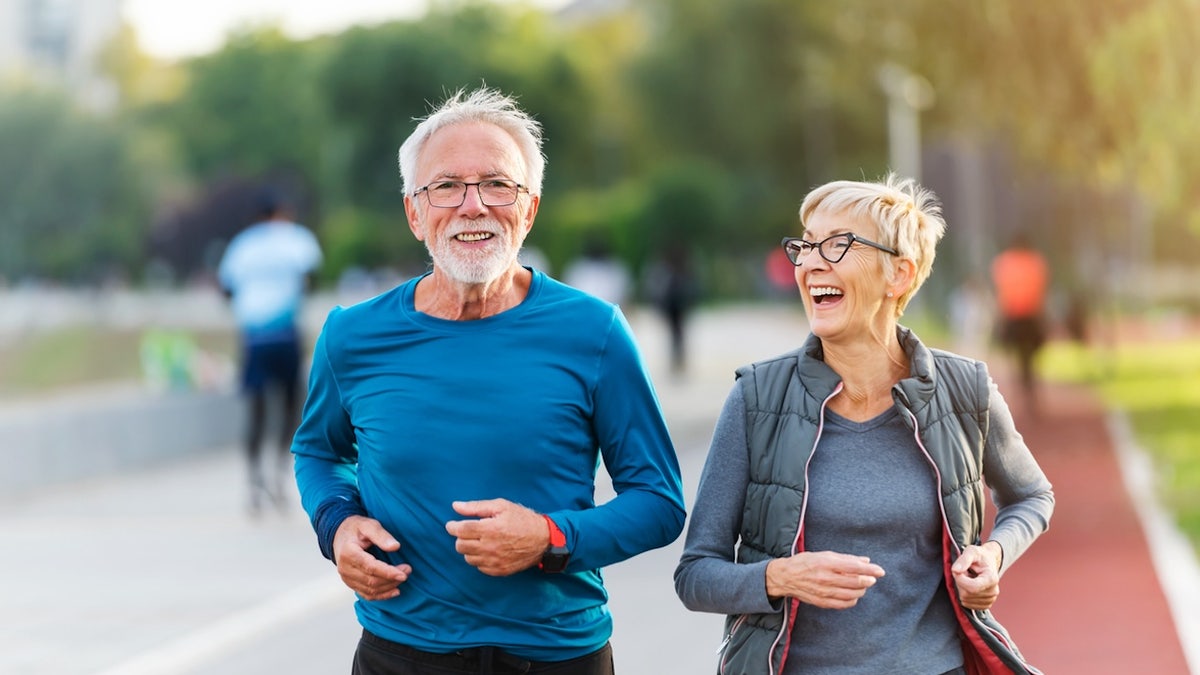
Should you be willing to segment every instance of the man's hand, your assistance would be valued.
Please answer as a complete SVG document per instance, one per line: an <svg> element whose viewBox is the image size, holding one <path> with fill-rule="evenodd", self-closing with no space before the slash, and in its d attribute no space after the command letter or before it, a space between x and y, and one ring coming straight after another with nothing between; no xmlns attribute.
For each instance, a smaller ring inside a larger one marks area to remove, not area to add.
<svg viewBox="0 0 1200 675"><path fill-rule="evenodd" d="M385 551L397 551L401 545L376 520L361 516L350 516L339 526L334 538L333 549L338 572L345 584L366 600L381 600L395 597L400 594L399 585L405 582L412 570L408 564L391 565L379 560L367 550L373 545Z"/></svg>
<svg viewBox="0 0 1200 675"><path fill-rule="evenodd" d="M974 610L987 610L994 604L999 594L999 570L1002 560L1002 550L996 541L989 541L980 546L968 545L960 556L953 564L951 569L961 603L964 607Z"/></svg>
<svg viewBox="0 0 1200 675"><path fill-rule="evenodd" d="M482 501L454 502L451 507L461 515L476 518L472 520L448 521L445 526L448 533L456 538L456 551L463 555L467 563L489 576L507 576L538 564L549 545L549 530L543 517L535 511L504 499L493 499Z"/></svg>
<svg viewBox="0 0 1200 675"><path fill-rule="evenodd" d="M882 567L872 563L866 557L826 551L816 552L804 552L785 558L777 558L768 563L766 574L766 586L768 595L772 597L793 597L813 606L829 609L844 609L855 606L859 600L885 573Z"/></svg>

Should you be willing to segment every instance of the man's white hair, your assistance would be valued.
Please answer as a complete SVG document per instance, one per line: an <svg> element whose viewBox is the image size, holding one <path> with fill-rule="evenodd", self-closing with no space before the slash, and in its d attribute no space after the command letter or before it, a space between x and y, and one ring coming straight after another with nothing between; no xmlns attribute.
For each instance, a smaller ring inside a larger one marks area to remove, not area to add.
<svg viewBox="0 0 1200 675"><path fill-rule="evenodd" d="M420 186L413 185L419 156L432 135L440 129L460 123L483 122L493 124L508 133L518 145L525 164L526 176L519 178L532 194L540 196L546 160L542 152L542 131L540 123L518 107L514 98L485 86L468 93L463 88L456 91L425 118L419 118L419 124L399 148L398 160L404 193L409 195Z"/></svg>

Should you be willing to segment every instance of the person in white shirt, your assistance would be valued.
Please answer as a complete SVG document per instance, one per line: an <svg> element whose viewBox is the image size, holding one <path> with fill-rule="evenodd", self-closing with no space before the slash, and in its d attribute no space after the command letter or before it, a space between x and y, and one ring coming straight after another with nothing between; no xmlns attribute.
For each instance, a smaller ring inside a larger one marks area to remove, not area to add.
<svg viewBox="0 0 1200 675"><path fill-rule="evenodd" d="M630 273L623 261L613 255L605 242L599 239L593 239L588 242L582 256L568 265L563 274L563 281L569 285L614 304L620 306L626 303L632 284Z"/></svg>
<svg viewBox="0 0 1200 675"><path fill-rule="evenodd" d="M218 282L229 300L242 340L242 384L249 406L245 445L249 474L249 508L252 514L260 513L265 498L283 506L282 482L290 473L290 447L298 413L300 383L301 339L298 317L304 295L311 286L311 276L323 259L317 238L307 229L291 220L286 206L272 195L263 199L259 212L259 220L233 238L224 253L218 268ZM265 477L262 454L268 395L275 388L281 392L282 403L278 466L271 487Z"/></svg>

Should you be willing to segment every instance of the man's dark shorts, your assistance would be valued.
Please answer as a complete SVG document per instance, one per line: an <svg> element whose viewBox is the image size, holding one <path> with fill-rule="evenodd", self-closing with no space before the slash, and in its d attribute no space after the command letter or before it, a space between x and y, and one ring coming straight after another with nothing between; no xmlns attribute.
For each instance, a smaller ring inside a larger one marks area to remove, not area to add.
<svg viewBox="0 0 1200 675"><path fill-rule="evenodd" d="M435 654L421 651L379 637L364 630L354 657L352 675L464 675L473 674L496 675L614 675L614 666L611 646L607 644L596 652L570 660L558 662L532 662L515 657L495 648L475 648L449 654Z"/></svg>
<svg viewBox="0 0 1200 675"><path fill-rule="evenodd" d="M1001 324L1000 338L1002 343L1021 352L1034 352L1041 348L1046 340L1046 327L1044 321L1041 317L1021 317L1004 319Z"/></svg>
<svg viewBox="0 0 1200 675"><path fill-rule="evenodd" d="M275 341L263 343L252 343L244 345L244 368L242 376L243 390L250 392L260 392L270 385L291 385L298 381L300 362L300 348L298 338L284 341Z"/></svg>

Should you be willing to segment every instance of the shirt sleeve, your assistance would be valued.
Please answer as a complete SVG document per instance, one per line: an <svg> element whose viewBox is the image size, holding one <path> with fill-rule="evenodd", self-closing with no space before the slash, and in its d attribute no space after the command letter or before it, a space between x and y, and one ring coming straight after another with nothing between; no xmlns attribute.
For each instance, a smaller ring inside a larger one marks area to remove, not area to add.
<svg viewBox="0 0 1200 675"><path fill-rule="evenodd" d="M1003 550L1002 566L1005 570L1031 546L1035 539L1048 529L1055 502L1052 486L1015 426L1010 409L994 381L989 378L989 425L984 454L984 478L991 490L997 513L989 538L997 542Z"/></svg>
<svg viewBox="0 0 1200 675"><path fill-rule="evenodd" d="M323 256L319 242L315 235L307 229L302 229L305 235L305 241L303 265L305 271L310 272L318 268L322 262Z"/></svg>
<svg viewBox="0 0 1200 675"><path fill-rule="evenodd" d="M682 555L674 575L676 593L689 610L728 614L780 612L782 605L771 602L766 591L766 561L744 565L735 561L735 550L740 535L745 497L749 484L749 451L746 436L745 403L739 384L735 386L727 398L716 424L709 452L700 480Z"/></svg>
<svg viewBox="0 0 1200 675"><path fill-rule="evenodd" d="M582 511L562 511L549 514L565 533L571 554L568 571L596 569L666 545L677 539L682 530L686 514L679 465L661 408L627 323L615 307L607 345L599 363L594 394L595 406L593 425L602 456L617 496L605 504Z"/></svg>
<svg viewBox="0 0 1200 675"><path fill-rule="evenodd" d="M357 449L353 427L341 400L340 392L327 349L328 334L334 317L339 310L334 309L315 343L309 380L309 389L300 424L294 438L291 450L295 456L294 467L302 505L316 532L320 549L327 559L333 560L333 536L342 522L351 515L367 515L360 501L357 483Z"/></svg>

